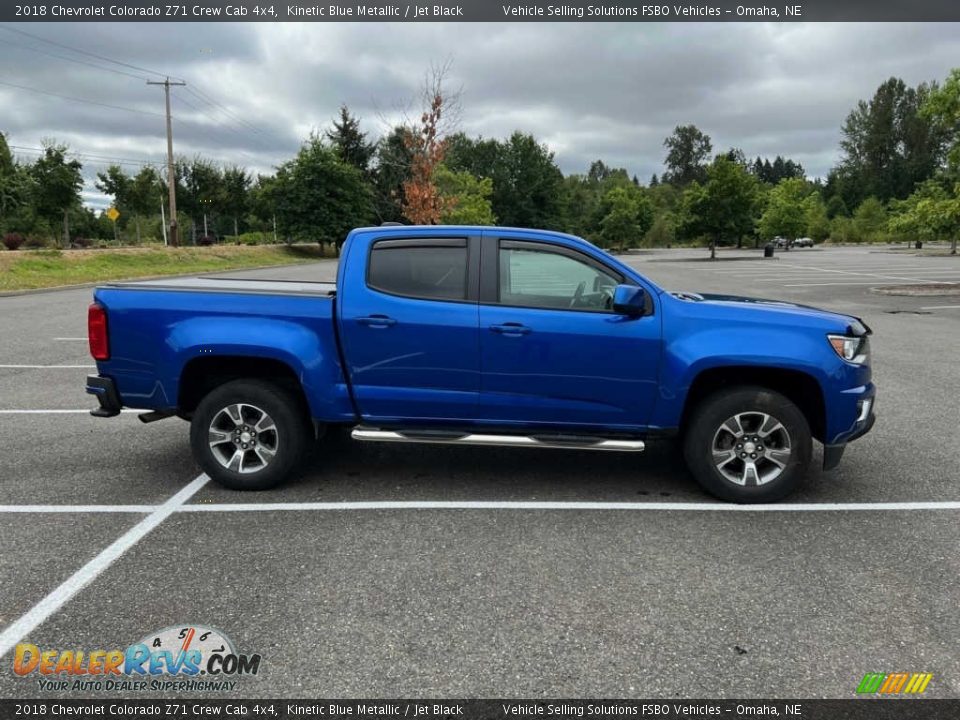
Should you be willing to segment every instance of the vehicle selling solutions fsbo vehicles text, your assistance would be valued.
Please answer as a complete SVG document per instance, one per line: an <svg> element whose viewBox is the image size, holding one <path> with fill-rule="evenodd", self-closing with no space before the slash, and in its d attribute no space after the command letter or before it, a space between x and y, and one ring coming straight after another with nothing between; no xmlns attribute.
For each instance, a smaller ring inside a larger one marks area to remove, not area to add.
<svg viewBox="0 0 960 720"><path fill-rule="evenodd" d="M628 7L601 5L574 6L568 5L506 5L502 6L503 15L509 17L577 18L594 17L718 17L723 13L719 7L707 5L647 5ZM744 12L742 8L737 8L737 15L752 14ZM776 15L775 11L771 13L759 13Z"/></svg>

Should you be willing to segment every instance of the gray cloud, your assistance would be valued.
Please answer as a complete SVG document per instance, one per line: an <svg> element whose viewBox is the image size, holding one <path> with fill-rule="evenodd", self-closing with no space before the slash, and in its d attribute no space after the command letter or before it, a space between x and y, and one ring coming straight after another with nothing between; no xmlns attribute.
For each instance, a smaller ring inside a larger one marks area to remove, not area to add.
<svg viewBox="0 0 960 720"><path fill-rule="evenodd" d="M552 148L564 172L583 172L597 157L645 178L662 171L663 140L677 124L694 123L711 136L716 151L739 146L748 156L781 154L801 161L812 176L823 176L836 160L840 124L857 100L869 97L882 81L895 74L910 84L943 78L960 56L960 32L951 24L653 24L633 23L561 24L433 24L413 25L305 23L13 25L41 37L143 68L185 78L190 88L174 93L176 150L183 155L199 154L265 172L292 155L309 130L326 127L344 101L375 137L415 98L429 64L452 60L451 86L463 88L463 130L497 138L519 129L533 133ZM85 105L0 85L0 127L13 145L38 148L43 138L56 138L82 153L162 162L165 150L163 117ZM112 65L3 30L0 34L0 81L151 113L162 112L162 90L144 85L144 71ZM103 65L137 76L129 77L42 54L36 50ZM105 163L86 159L90 176ZM214 106L193 93L215 99Z"/></svg>

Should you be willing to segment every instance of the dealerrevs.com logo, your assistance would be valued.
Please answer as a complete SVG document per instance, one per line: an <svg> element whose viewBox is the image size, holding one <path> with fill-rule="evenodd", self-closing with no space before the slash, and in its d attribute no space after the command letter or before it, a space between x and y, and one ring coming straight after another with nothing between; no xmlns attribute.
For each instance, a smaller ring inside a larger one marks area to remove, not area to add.
<svg viewBox="0 0 960 720"><path fill-rule="evenodd" d="M16 676L36 678L40 690L77 691L230 691L236 687L238 676L258 675L262 655L238 653L230 640L218 630L198 625L169 627L148 635L124 649L65 649L43 648L30 643L20 643L15 648L13 670Z"/></svg>

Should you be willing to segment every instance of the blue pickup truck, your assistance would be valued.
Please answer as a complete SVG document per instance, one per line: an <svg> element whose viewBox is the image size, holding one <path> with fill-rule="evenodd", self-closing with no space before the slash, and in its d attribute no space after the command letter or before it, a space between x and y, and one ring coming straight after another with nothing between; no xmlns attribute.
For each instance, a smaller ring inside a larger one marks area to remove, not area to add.
<svg viewBox="0 0 960 720"><path fill-rule="evenodd" d="M871 383L869 329L857 318L792 304L747 298L664 291L634 269L580 238L554 232L507 228L446 226L384 226L353 230L343 247L336 283L199 278L109 284L96 289L89 311L89 342L99 373L88 378L86 388L100 400L94 416L111 417L125 407L142 409L145 423L174 415L191 422L190 440L197 463L215 480L230 488L256 490L274 487L295 471L312 442L331 426L348 426L357 441L415 442L638 452L655 437L679 437L689 471L709 493L734 502L769 502L785 497L799 485L811 460L813 438L824 445L824 469L836 466L847 443L869 431L874 422L875 386Z"/></svg>

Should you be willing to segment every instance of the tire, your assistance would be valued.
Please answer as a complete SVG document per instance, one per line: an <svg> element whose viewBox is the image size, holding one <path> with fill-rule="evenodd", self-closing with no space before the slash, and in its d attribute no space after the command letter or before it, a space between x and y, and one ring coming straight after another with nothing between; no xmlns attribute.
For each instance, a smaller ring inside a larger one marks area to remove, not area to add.
<svg viewBox="0 0 960 720"><path fill-rule="evenodd" d="M213 480L225 487L236 490L266 490L276 487L297 469L310 443L309 418L302 402L278 386L260 380L235 380L219 386L202 399L192 416L190 436L193 455L200 466Z"/></svg>
<svg viewBox="0 0 960 720"><path fill-rule="evenodd" d="M797 406L781 394L763 387L739 386L710 395L695 408L684 437L684 455L687 466L698 482L707 492L724 500L740 503L757 503L777 501L793 493L800 484L809 466L812 448L811 431L806 418Z"/></svg>

